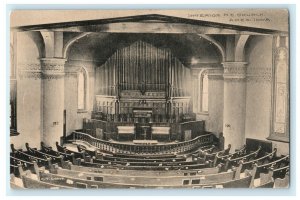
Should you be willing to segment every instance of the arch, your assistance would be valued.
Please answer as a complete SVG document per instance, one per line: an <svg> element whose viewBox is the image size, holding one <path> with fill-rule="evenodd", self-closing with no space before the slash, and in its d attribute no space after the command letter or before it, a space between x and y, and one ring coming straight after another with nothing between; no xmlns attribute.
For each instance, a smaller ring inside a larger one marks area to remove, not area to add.
<svg viewBox="0 0 300 200"><path fill-rule="evenodd" d="M245 56L244 55L244 48L247 41L248 41L249 35L240 35L237 41L235 49L235 61L244 61Z"/></svg>
<svg viewBox="0 0 300 200"><path fill-rule="evenodd" d="M88 73L87 69L84 67L80 67L78 71L77 72L77 109L80 110L88 110Z"/></svg>
<svg viewBox="0 0 300 200"><path fill-rule="evenodd" d="M207 35L201 34L199 34L197 35L207 40L212 43L217 47L220 52L222 57L222 61L225 61L225 50L223 46L219 42Z"/></svg>
<svg viewBox="0 0 300 200"><path fill-rule="evenodd" d="M87 33L82 33L76 36L68 41L63 48L63 58L66 58L67 57L67 53L71 46L73 44L80 39L92 33L89 32L85 32Z"/></svg>
<svg viewBox="0 0 300 200"><path fill-rule="evenodd" d="M54 32L44 31L42 31L40 32L44 41L45 47L45 57L54 57Z"/></svg>

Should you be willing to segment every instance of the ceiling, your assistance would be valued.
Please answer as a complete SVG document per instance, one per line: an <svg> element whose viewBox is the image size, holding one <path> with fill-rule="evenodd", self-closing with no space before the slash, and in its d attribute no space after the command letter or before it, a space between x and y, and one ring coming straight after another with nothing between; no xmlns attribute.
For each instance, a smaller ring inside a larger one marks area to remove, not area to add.
<svg viewBox="0 0 300 200"><path fill-rule="evenodd" d="M93 33L80 39L71 46L68 55L68 59L75 60L90 60L97 61L101 65L118 49L125 47L139 40L149 43L158 48L165 48L170 50L174 56L178 58L184 65L189 67L195 63L195 61L203 63L219 63L222 57L218 49L210 42L195 34L145 34L123 33ZM64 37L68 37L68 34L72 35L75 33L64 33ZM222 38L218 39L222 41Z"/></svg>

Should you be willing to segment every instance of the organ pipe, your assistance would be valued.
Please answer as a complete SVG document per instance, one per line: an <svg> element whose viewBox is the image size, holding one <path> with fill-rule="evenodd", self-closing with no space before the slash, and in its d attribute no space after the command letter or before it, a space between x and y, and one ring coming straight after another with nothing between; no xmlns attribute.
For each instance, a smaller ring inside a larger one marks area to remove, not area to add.
<svg viewBox="0 0 300 200"><path fill-rule="evenodd" d="M138 41L129 46L118 50L99 68L99 74L98 76L100 80L97 82L99 85L100 94L118 95L117 89L126 90L134 90L139 89L142 83L146 85L146 90L148 89L158 91L165 91L167 96L171 96L184 95L188 93L189 85L189 78L188 76L190 69L186 68L171 52L169 49L160 49L142 41ZM173 87L173 93L171 90L169 87ZM180 94L177 93L181 90Z"/></svg>

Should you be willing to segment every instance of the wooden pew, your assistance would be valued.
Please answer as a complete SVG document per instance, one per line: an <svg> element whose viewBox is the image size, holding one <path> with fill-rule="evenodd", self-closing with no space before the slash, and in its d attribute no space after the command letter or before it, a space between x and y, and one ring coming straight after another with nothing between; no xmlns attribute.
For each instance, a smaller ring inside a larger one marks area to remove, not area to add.
<svg viewBox="0 0 300 200"><path fill-rule="evenodd" d="M230 187L249 187L252 180L252 176L247 174L244 178L237 178L233 180L225 181L216 183L202 184L200 179L196 179L189 177L183 179L181 183L177 185L178 184L171 184L170 181L168 185L158 185L150 184L145 186L145 184L131 184L123 183L125 184L115 183L108 183L104 181L103 177L100 176L95 179L97 180L90 180L91 178L87 178L88 180L84 179L78 178L74 178L69 176L65 176L61 175L42 172L40 173L41 180L49 181L49 183L63 186L76 187L76 183L80 182L80 183L88 185L86 187L91 189L92 185L97 185L98 188L133 188L131 187L138 188L192 188L196 186L199 187L220 185L225 188Z"/></svg>
<svg viewBox="0 0 300 200"><path fill-rule="evenodd" d="M13 164L10 160L10 174L14 174L12 175L19 177L20 173L19 175L18 165L17 167L16 163L13 162Z"/></svg>
<svg viewBox="0 0 300 200"><path fill-rule="evenodd" d="M94 160L99 160L99 162L103 161L104 164L106 160L107 162L112 161L122 161L127 163L128 162L167 162L185 161L186 159L185 157L181 157L181 156L173 158L154 158L150 156L150 158L138 156L137 158L128 156L130 157L126 158L109 155L104 155L100 153L98 153L98 156L92 156L97 154L97 152L91 151L86 151L85 149L85 153L89 154L93 159ZM83 151L81 147L77 146L80 151ZM58 154L62 152L55 152L55 155L60 155ZM91 154L89 153L92 152ZM65 154L64 152L63 154Z"/></svg>
<svg viewBox="0 0 300 200"><path fill-rule="evenodd" d="M114 168L110 167L111 168L99 168L82 166L74 165L70 164L70 169L72 170L86 172L100 173L100 174L104 173L111 174L135 175L152 176L175 176L179 175L190 176L194 176L198 174L204 175L207 174L215 174L220 172L220 169L216 167L199 169L200 170L187 169L165 170L142 170L144 171L138 170L122 169L118 167Z"/></svg>
<svg viewBox="0 0 300 200"><path fill-rule="evenodd" d="M74 154L75 153L72 153L70 154L57 151L54 150L50 147L46 147L42 141L41 144L41 152L55 156L63 156L65 161L72 161L73 164L80 165L81 160L82 156L77 154L75 155L80 157L76 158Z"/></svg>
<svg viewBox="0 0 300 200"><path fill-rule="evenodd" d="M117 168L121 169L140 170L168 170L187 169L200 169L210 167L212 167L212 163L207 161L205 164L198 164L179 166L181 165L175 166L162 166L164 165L158 166L130 166L130 164L125 165L121 165L111 162L113 163L102 164L87 162L81 162L81 166L89 167L102 168Z"/></svg>
<svg viewBox="0 0 300 200"><path fill-rule="evenodd" d="M183 174L175 176L145 176L142 174L137 175L119 174L111 174L86 172L71 170L62 169L56 167L56 170L51 173L56 173L60 175L71 177L84 179L89 180L95 180L95 177L101 176L101 180L106 183L113 183L136 184L141 184L145 186L148 185L155 185L160 186L167 185L170 183L177 185L181 185L182 181L187 178ZM192 177L195 179L200 179L202 184L209 184L232 180L232 179L236 179L235 175L240 173L239 172L235 173L241 169L241 165L240 167L233 171L219 173L213 174L205 174L207 175L200 174L196 174Z"/></svg>
<svg viewBox="0 0 300 200"><path fill-rule="evenodd" d="M246 155L246 145L244 145L241 149L237 150L233 153L230 153L226 155L217 154L214 161L214 166L215 166L221 163L224 164L225 164L225 161L230 158L230 159L234 159L238 157L241 157Z"/></svg>
<svg viewBox="0 0 300 200"><path fill-rule="evenodd" d="M169 160L173 160L170 162L161 162L159 161L164 159L153 159L131 158L125 158L128 159L137 160L141 162L133 162L123 161L121 157L119 160L120 161L114 161L116 160L117 157L113 157L115 158L115 160L108 160L104 159L109 157L107 156L103 156L102 159L95 159L97 158L90 160L94 163L110 165L110 164L121 165L140 166L166 166L164 167L179 165L179 166L192 165L199 164L199 161L193 161L189 162L185 161L176 161L177 158L166 158ZM181 158L181 160L184 159L186 158Z"/></svg>
<svg viewBox="0 0 300 200"><path fill-rule="evenodd" d="M273 171L273 169L269 169L268 173L259 173L259 178L254 181L258 182L253 186L256 188L273 188L274 184ZM255 173L258 174L258 172Z"/></svg>
<svg viewBox="0 0 300 200"><path fill-rule="evenodd" d="M12 143L11 147L12 151L11 156L12 157L16 159L23 160L21 161L33 162L33 161L37 162L37 165L40 166L52 166L50 165L51 161L51 158L46 159L37 157L34 156L26 153L20 150L16 150L13 145Z"/></svg>
<svg viewBox="0 0 300 200"><path fill-rule="evenodd" d="M143 162L135 162L117 161L103 160L97 159L93 159L92 161L93 163L102 164L108 164L124 166L166 166L164 167L173 166L185 166L189 165L204 164L198 161L181 161L163 162L151 162L147 161Z"/></svg>
<svg viewBox="0 0 300 200"><path fill-rule="evenodd" d="M57 151L68 154L72 154L73 153L76 159L77 158L81 158L86 162L90 162L91 160L91 156L89 154L84 151L80 152L73 151L68 149L67 148L60 145L59 144L57 141L56 144Z"/></svg>
<svg viewBox="0 0 300 200"><path fill-rule="evenodd" d="M289 186L289 169L288 167L284 167L285 171L286 169L286 173L284 177L285 178L275 178L274 184L274 188L288 188ZM281 169L277 169L277 171L280 171L284 169L282 167ZM275 169L274 172L275 174Z"/></svg>
<svg viewBox="0 0 300 200"><path fill-rule="evenodd" d="M33 189L71 189L71 187L66 186L62 186L46 182L40 181L40 176L39 171L36 171L36 174L34 174L28 170L24 171L21 165L19 165L20 176L23 182L23 184L24 188ZM36 165L35 161L34 164L35 165Z"/></svg>
<svg viewBox="0 0 300 200"><path fill-rule="evenodd" d="M225 164L224 169L226 171L232 167L232 166L236 166L238 165L240 161L247 161L251 159L253 159L257 157L261 149L261 147L257 147L259 148L255 151L243 156L234 158L234 159L229 158L227 159Z"/></svg>
<svg viewBox="0 0 300 200"><path fill-rule="evenodd" d="M77 145L78 152L82 153L84 152L90 156L91 158L94 157L97 159L102 159L103 157L103 153L102 153L97 150L93 151L87 149L82 145L78 145L77 143L76 147Z"/></svg>
<svg viewBox="0 0 300 200"><path fill-rule="evenodd" d="M68 166L68 162L64 161L64 157L63 155L57 156L56 156L39 151L36 149L30 147L28 143L25 144L25 145L27 149L27 153L36 157L43 158L41 159L46 159L51 158L51 162L54 163L59 163L61 167L65 168L66 167Z"/></svg>
<svg viewBox="0 0 300 200"><path fill-rule="evenodd" d="M273 160L276 155L277 149L275 148L272 153L267 153L266 155L259 158L256 158L256 159L245 162L242 160L243 163L242 172L246 169L251 169L254 163L256 163L258 166L262 164L263 163L273 161Z"/></svg>
<svg viewBox="0 0 300 200"><path fill-rule="evenodd" d="M287 175L285 174L289 173L289 165L285 166L280 168L274 169L273 174L274 179L280 178L282 179Z"/></svg>
<svg viewBox="0 0 300 200"><path fill-rule="evenodd" d="M289 165L289 155L285 155L287 156L284 156L271 162L260 165L258 165L257 170L257 174L256 172L255 178L258 178L261 172L262 173L268 173L271 168L274 169L281 168L279 167L284 167ZM284 164L284 166L281 165ZM276 172L275 175L276 177ZM285 175L285 172L284 173Z"/></svg>
<svg viewBox="0 0 300 200"><path fill-rule="evenodd" d="M104 155L102 159L104 160L115 161L133 162L179 162L186 161L186 158L184 157L168 158L147 158L149 159L143 158L121 158L114 156L110 156Z"/></svg>
<svg viewBox="0 0 300 200"><path fill-rule="evenodd" d="M122 158L144 158L148 159L153 158L151 159L162 158L175 158L178 156L175 154L164 154L146 155L130 154L115 153L114 155L113 153L114 156Z"/></svg>

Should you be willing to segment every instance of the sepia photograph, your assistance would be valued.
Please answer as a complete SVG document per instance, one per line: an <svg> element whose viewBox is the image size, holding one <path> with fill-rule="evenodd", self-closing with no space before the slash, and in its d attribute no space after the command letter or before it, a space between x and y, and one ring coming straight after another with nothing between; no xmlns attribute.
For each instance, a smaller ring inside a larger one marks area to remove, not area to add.
<svg viewBox="0 0 300 200"><path fill-rule="evenodd" d="M15 190L30 189L170 189L247 188L252 189L261 188L286 189L290 187L290 56L289 10L285 9L242 9L126 10L13 10L10 15L9 34L9 53L10 63L9 80L10 166L10 188Z"/></svg>

